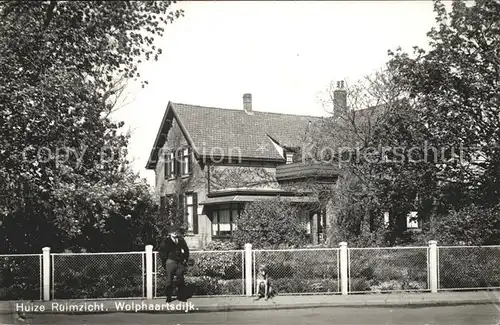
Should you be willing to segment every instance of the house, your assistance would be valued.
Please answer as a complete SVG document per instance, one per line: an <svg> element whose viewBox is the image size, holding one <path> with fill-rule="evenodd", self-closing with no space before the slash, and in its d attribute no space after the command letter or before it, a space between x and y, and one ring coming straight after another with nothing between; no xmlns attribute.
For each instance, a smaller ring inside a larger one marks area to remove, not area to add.
<svg viewBox="0 0 500 325"><path fill-rule="evenodd" d="M191 248L202 248L213 239L229 238L237 226L235 219L246 203L276 197L304 206L302 219L312 243L316 244L325 238L331 214L328 202L321 198L321 193L310 189L310 185L321 184L328 186L336 181L337 171L331 164L327 165L303 159L301 151L309 126L321 117L272 113L252 110L252 94L244 94L242 108L224 109L169 102L156 137L146 168L155 171L157 190L160 194L160 205L163 212L170 196L177 193L182 195L184 214L189 227L186 240Z"/></svg>

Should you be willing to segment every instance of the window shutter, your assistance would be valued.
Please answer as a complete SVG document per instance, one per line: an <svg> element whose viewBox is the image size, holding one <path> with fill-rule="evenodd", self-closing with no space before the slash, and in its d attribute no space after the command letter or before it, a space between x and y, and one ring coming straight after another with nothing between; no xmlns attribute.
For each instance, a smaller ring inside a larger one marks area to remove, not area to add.
<svg viewBox="0 0 500 325"><path fill-rule="evenodd" d="M192 172L192 151L190 147L188 149L188 174L191 174Z"/></svg>
<svg viewBox="0 0 500 325"><path fill-rule="evenodd" d="M183 148L180 152L179 157L180 171L180 175L185 175L185 165L184 154L184 150Z"/></svg>
<svg viewBox="0 0 500 325"><path fill-rule="evenodd" d="M172 166L173 175L170 176L176 176L177 174L177 169L178 171L177 164L177 154L175 150L173 153Z"/></svg>
<svg viewBox="0 0 500 325"><path fill-rule="evenodd" d="M182 170L182 150L177 149L177 167L177 175L183 175L181 174L185 171Z"/></svg>
<svg viewBox="0 0 500 325"><path fill-rule="evenodd" d="M198 210L197 193L193 193L193 230L194 234L198 234L198 214L197 212Z"/></svg>

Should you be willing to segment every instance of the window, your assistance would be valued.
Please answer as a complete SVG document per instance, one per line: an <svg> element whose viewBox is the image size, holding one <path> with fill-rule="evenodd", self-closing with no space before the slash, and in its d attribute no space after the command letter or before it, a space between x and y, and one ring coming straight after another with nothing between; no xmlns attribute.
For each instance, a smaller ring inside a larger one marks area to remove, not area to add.
<svg viewBox="0 0 500 325"><path fill-rule="evenodd" d="M191 233L198 233L198 229L197 210L197 194L195 193L190 193L185 195L185 213L187 220L188 227L187 231Z"/></svg>
<svg viewBox="0 0 500 325"><path fill-rule="evenodd" d="M184 148L182 151L181 156L181 160L180 162L181 166L180 170L182 175L189 175L191 171L191 165L190 152L189 148Z"/></svg>
<svg viewBox="0 0 500 325"><path fill-rule="evenodd" d="M166 155L165 166L165 178L173 178L174 176L174 154L175 153L171 152Z"/></svg>
<svg viewBox="0 0 500 325"><path fill-rule="evenodd" d="M160 210L161 209L163 205L163 216L166 217L170 218L172 216L170 215L173 211L175 199L174 201L174 195L172 194L165 194L167 195L163 196L163 202L160 206Z"/></svg>
<svg viewBox="0 0 500 325"><path fill-rule="evenodd" d="M163 218L165 218L167 211L167 197L163 196L161 196L160 199L160 209L159 207L160 216Z"/></svg>
<svg viewBox="0 0 500 325"><path fill-rule="evenodd" d="M383 217L384 215L384 223L387 227L390 223L390 221L389 212L385 211L387 212L384 212Z"/></svg>
<svg viewBox="0 0 500 325"><path fill-rule="evenodd" d="M419 229L419 224L418 215L416 211L411 211L407 216L407 229Z"/></svg>
<svg viewBox="0 0 500 325"><path fill-rule="evenodd" d="M230 237L233 232L237 228L236 223L237 217L239 213L239 205L233 205L229 206L227 205L225 206L221 206L214 209L212 215L212 236L221 237Z"/></svg>
<svg viewBox="0 0 500 325"><path fill-rule="evenodd" d="M318 229L318 238L320 242L323 242L326 237L326 230L327 226L326 217L326 207L323 206L319 211L318 218L319 216Z"/></svg>
<svg viewBox="0 0 500 325"><path fill-rule="evenodd" d="M290 164L293 163L293 154L292 152L288 152L287 154L286 152L286 164Z"/></svg>
<svg viewBox="0 0 500 325"><path fill-rule="evenodd" d="M192 165L191 158L191 152L189 148L185 148L174 151L168 152L165 158L165 178L169 179L173 178L177 175L189 175L192 169L191 166Z"/></svg>

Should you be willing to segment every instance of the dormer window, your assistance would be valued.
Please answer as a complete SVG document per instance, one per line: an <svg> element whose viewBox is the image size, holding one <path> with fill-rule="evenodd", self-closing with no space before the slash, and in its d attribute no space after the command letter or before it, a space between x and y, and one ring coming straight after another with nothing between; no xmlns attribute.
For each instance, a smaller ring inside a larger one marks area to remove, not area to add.
<svg viewBox="0 0 500 325"><path fill-rule="evenodd" d="M293 157L294 153L292 152L287 152L286 155L286 164L290 164L293 163Z"/></svg>
<svg viewBox="0 0 500 325"><path fill-rule="evenodd" d="M189 147L181 148L177 150L168 152L165 157L165 178L172 179L179 175L182 176L189 175L192 170L192 166L191 151Z"/></svg>

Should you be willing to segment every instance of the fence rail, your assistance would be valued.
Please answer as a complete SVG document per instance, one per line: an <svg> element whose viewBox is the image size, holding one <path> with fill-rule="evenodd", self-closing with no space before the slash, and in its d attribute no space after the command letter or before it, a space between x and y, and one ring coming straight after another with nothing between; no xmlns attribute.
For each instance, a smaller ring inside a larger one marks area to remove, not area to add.
<svg viewBox="0 0 500 325"><path fill-rule="evenodd" d="M407 292L500 289L500 246L437 246L432 240L427 247L410 247L351 248L342 242L339 248L322 248L253 250L249 244L242 250L220 251L192 251L190 256L195 263L187 268L185 281L192 296L250 296L256 293L256 274L260 265L265 264L274 287L279 295L350 294L388 292ZM159 298L165 296L165 273L158 253L149 246L143 252L91 253L52 253L45 247L42 254L0 255L0 300L41 300L60 299Z"/></svg>

